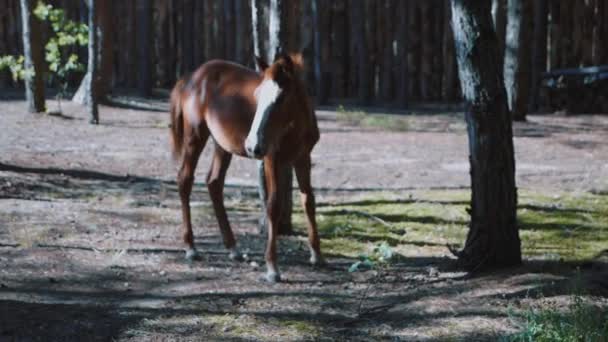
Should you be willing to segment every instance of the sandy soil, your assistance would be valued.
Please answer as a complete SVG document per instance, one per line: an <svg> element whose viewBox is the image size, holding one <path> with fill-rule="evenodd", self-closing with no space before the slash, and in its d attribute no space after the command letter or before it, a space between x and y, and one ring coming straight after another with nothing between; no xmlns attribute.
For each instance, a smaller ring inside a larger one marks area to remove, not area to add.
<svg viewBox="0 0 608 342"><path fill-rule="evenodd" d="M205 187L196 185L193 197L196 243L204 253L202 262L186 263L177 240L181 219L174 180L176 167L169 154L166 112L101 107L101 126L88 125L81 107L65 103L66 116L26 115L23 101L2 101L0 107L0 341L24 341L257 340L443 340L491 340L518 327L509 317L509 309L541 304L550 296L551 305L564 305L574 267L556 262L529 262L519 268L469 279L462 273L451 269L449 252L403 258L386 269L357 273L345 272L353 260L340 255L328 256L329 265L315 270L307 265L307 248L301 235L282 239L280 262L286 282L272 286L258 281L264 242L255 232L259 209L255 189L255 162L240 158L234 160L227 178L226 202L233 227L249 259L245 262L230 262L221 244ZM320 203L380 191L406 195L411 189L462 188L468 187L467 141L461 114L412 116L407 132L388 132L345 125L336 120L335 112L319 111L322 139L315 151L313 180ZM515 124L518 187L529 189L606 192L608 188L608 116L531 116L529 123ZM197 173L199 181L204 179L211 149L207 148Z"/></svg>

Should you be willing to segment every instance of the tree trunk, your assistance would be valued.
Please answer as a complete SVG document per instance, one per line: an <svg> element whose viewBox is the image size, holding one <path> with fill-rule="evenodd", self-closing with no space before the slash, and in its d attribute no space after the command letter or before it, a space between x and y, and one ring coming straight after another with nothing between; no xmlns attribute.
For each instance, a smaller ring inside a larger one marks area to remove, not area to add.
<svg viewBox="0 0 608 342"><path fill-rule="evenodd" d="M153 61L152 36L152 23L153 19L152 4L150 0L137 0L137 41L138 63L138 68L137 87L140 94L144 96L149 95L153 86L153 76L152 71Z"/></svg>
<svg viewBox="0 0 608 342"><path fill-rule="evenodd" d="M504 76L508 102L509 107L513 120L521 121L525 121L530 91L531 48L530 43L531 19L531 2L524 0L508 0L508 18L504 67Z"/></svg>
<svg viewBox="0 0 608 342"><path fill-rule="evenodd" d="M444 25L443 42L443 47L444 66L442 76L442 99L449 102L457 100L457 71L456 58L454 50L454 42L452 28L450 24ZM451 15L451 8L449 0L447 1L445 8L444 18L449 22Z"/></svg>
<svg viewBox="0 0 608 342"><path fill-rule="evenodd" d="M90 117L90 123L95 124L99 124L98 107L97 87L98 85L98 57L97 10L97 0L88 0L89 9L88 20L89 33L88 36L89 41L88 44L88 64L89 76L86 94L85 95L87 105Z"/></svg>
<svg viewBox="0 0 608 342"><path fill-rule="evenodd" d="M521 246L516 220L517 193L515 183L515 169L512 130L501 66L496 61L499 55L497 38L493 29L490 11L490 2L474 0L452 0L452 21L462 92L468 106L465 116L469 141L471 186L472 195L470 212L471 218L470 228L464 248L457 254L462 265L470 271L478 271L483 269L516 265L521 263Z"/></svg>
<svg viewBox="0 0 608 342"><path fill-rule="evenodd" d="M29 112L33 113L45 111L45 101L44 76L43 72L44 68L44 63L43 44L41 35L40 20L32 13L37 2L33 0L20 0L21 10L23 46L23 51L25 59L25 67L28 73L24 79L26 100Z"/></svg>
<svg viewBox="0 0 608 342"><path fill-rule="evenodd" d="M547 65L547 35L548 25L547 0L534 0L534 25L533 52L531 82L530 111L534 111L538 110L540 100L541 80L542 73L546 71Z"/></svg>
<svg viewBox="0 0 608 342"><path fill-rule="evenodd" d="M243 15L244 11L244 5L243 1L239 0L234 0L234 14L235 36L234 57L235 61L242 64L246 63L244 56L244 44L245 40L244 37L246 33L244 30L244 20L245 16Z"/></svg>
<svg viewBox="0 0 608 342"><path fill-rule="evenodd" d="M409 31L408 27L409 23L409 0L398 1L397 9L398 13L397 31L398 59L399 63L397 66L398 70L397 83L397 92L396 96L399 106L407 109L409 97L408 95L409 91L409 84L408 57Z"/></svg>
<svg viewBox="0 0 608 342"><path fill-rule="evenodd" d="M350 6L351 12L351 20L353 52L355 56L356 65L357 91L357 96L358 100L361 105L369 105L371 92L370 82L369 61L367 60L368 52L367 42L365 38L365 26L364 5L363 1L356 0L351 2Z"/></svg>
<svg viewBox="0 0 608 342"><path fill-rule="evenodd" d="M233 0L224 0L222 3L223 14L224 20L224 30L225 34L223 35L225 43L224 50L225 50L224 55L226 59L233 60L235 59L235 24L234 15Z"/></svg>
<svg viewBox="0 0 608 342"><path fill-rule="evenodd" d="M263 44L263 40L262 31L263 23L260 23L260 15L263 10L260 6L260 1L252 0L252 27L254 35L254 49L256 56L265 56L267 62L271 64L274 59L276 52L284 50L286 42L287 32L287 14L286 1L280 0L270 0L269 17L267 30L268 34L268 40L267 44ZM293 230L291 218L293 204L292 201L292 191L293 173L291 167L279 171L278 188L280 190L278 194L278 200L284 203L279 220L279 234L284 235L288 235L293 234ZM262 204L262 217L260 221L260 233L265 234L267 227L266 209L267 193L263 161L258 162L259 179L258 186L259 194ZM267 50L263 50L264 46L267 46Z"/></svg>
<svg viewBox="0 0 608 342"><path fill-rule="evenodd" d="M324 96L326 93L322 79L323 75L322 70L322 54L321 47L323 46L321 40L321 29L322 25L321 20L321 15L319 5L319 0L311 0L311 9L314 49L313 61L315 85L315 99L318 105L326 103L326 97Z"/></svg>
<svg viewBox="0 0 608 342"><path fill-rule="evenodd" d="M194 30L194 7L195 5L194 0L183 0L182 2L183 6L182 11L181 34L181 52L182 70L181 74L185 74L194 71L195 67L194 58L194 41L195 37Z"/></svg>
<svg viewBox="0 0 608 342"><path fill-rule="evenodd" d="M382 53L381 76L381 83L380 81L382 97L380 98L386 103L393 100L393 76L394 72L393 67L393 21L395 6L390 0L386 0L381 5L379 9L379 13L382 18L384 29L382 33Z"/></svg>
<svg viewBox="0 0 608 342"><path fill-rule="evenodd" d="M498 39L499 47L499 60L503 62L505 51L506 29L507 21L506 0L492 0L492 15L493 25Z"/></svg>
<svg viewBox="0 0 608 342"><path fill-rule="evenodd" d="M559 23L560 13L559 2L552 0L554 1L549 1L549 12L550 20L548 36L548 43L549 63L548 68L549 70L559 68L561 65L559 43L560 45L560 28Z"/></svg>
<svg viewBox="0 0 608 342"><path fill-rule="evenodd" d="M96 91L95 95L98 102L103 100L108 93L110 92L113 72L114 54L114 47L112 27L112 0L106 0L97 3L97 28L98 42L97 47L98 73ZM82 105L88 105L88 98L86 90L90 81L90 71L88 70L81 82L79 87L72 98L72 101Z"/></svg>

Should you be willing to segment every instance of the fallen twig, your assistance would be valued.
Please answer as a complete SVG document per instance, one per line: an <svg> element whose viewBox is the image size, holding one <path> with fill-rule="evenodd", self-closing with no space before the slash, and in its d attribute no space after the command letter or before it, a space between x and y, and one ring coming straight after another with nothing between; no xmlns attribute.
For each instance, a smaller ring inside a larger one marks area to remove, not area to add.
<svg viewBox="0 0 608 342"><path fill-rule="evenodd" d="M382 219L378 217L362 211L354 210L343 209L338 212L341 214L351 214L361 216L370 219L383 225L389 228L394 228L394 226ZM405 234L405 230L403 233Z"/></svg>

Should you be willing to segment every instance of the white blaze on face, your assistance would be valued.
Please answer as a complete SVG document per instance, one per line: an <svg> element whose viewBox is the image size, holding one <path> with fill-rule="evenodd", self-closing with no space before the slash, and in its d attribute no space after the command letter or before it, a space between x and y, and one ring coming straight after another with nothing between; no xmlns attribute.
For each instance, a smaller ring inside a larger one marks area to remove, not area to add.
<svg viewBox="0 0 608 342"><path fill-rule="evenodd" d="M248 154L253 157L253 152L258 145L265 142L264 134L271 108L278 98L282 91L278 84L273 79L266 79L255 89L254 96L256 97L257 103L256 111L253 122L245 142L245 146Z"/></svg>

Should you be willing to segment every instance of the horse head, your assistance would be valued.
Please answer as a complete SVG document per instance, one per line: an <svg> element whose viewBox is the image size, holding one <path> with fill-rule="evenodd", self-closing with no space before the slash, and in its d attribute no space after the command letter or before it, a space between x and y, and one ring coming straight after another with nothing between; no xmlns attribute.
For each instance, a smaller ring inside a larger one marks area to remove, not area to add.
<svg viewBox="0 0 608 342"><path fill-rule="evenodd" d="M292 107L296 102L292 100L300 88L297 83L299 79L299 72L302 66L301 55L291 55L284 53L278 53L270 66L262 58L255 57L262 77L261 83L255 90L254 94L257 104L253 122L245 142L245 148L248 155L254 158L261 158L273 150L290 127L292 120L291 116L294 111Z"/></svg>

